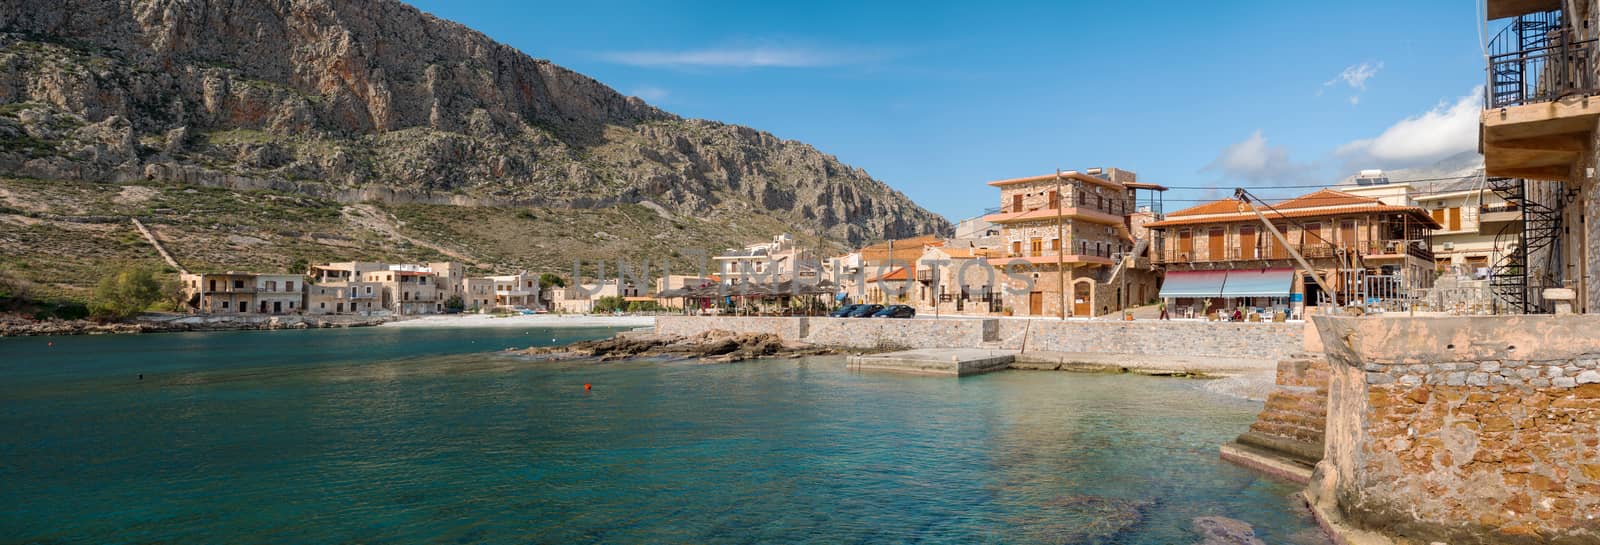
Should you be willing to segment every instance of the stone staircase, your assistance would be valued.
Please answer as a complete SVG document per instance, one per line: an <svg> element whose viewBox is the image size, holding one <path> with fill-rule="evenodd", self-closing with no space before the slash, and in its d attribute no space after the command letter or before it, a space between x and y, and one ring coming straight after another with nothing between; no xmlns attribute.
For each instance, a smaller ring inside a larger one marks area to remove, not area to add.
<svg viewBox="0 0 1600 545"><path fill-rule="evenodd" d="M1313 467L1322 458L1326 425L1329 365L1323 354L1297 354L1278 362L1276 388L1269 396L1255 423L1233 443L1223 446L1222 455L1225 459L1300 482L1308 482Z"/></svg>

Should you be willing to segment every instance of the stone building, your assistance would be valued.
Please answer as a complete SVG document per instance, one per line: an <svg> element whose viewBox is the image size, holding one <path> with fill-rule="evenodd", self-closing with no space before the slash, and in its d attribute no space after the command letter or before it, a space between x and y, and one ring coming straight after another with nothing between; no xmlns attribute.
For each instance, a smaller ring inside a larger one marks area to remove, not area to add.
<svg viewBox="0 0 1600 545"><path fill-rule="evenodd" d="M187 305L196 312L207 314L258 314L277 315L298 313L304 309L305 285L304 277L296 274L251 273L228 272L224 273L180 274L180 283Z"/></svg>
<svg viewBox="0 0 1600 545"><path fill-rule="evenodd" d="M1160 185L1138 183L1133 171L1095 168L1085 172L1069 171L1048 175L994 181L988 184L1001 190L1001 208L982 219L1000 226L1004 254L990 260L1005 273L1005 307L1017 315L1089 317L1113 312L1149 301L1159 283L1159 276L1146 260L1139 260L1149 246L1148 239L1136 238L1130 229L1132 218L1141 214L1136 195L1137 190L1165 191Z"/></svg>
<svg viewBox="0 0 1600 545"><path fill-rule="evenodd" d="M1542 297L1548 288L1572 289L1577 312L1600 312L1600 210L1600 99L1600 55L1594 55L1595 40L1600 37L1600 4L1593 0L1554 1L1488 0L1485 11L1490 31L1487 86L1479 133L1488 184L1511 204L1504 212L1485 218L1484 222L1512 224L1522 233L1520 249L1512 249L1508 265L1497 271L1495 290L1514 312L1551 312L1555 305Z"/></svg>
<svg viewBox="0 0 1600 545"><path fill-rule="evenodd" d="M917 262L914 285L910 288L919 314L934 315L938 314L985 315L999 312L1002 299L999 287L1002 279L988 258L1000 252L958 245L949 240L945 245L927 247Z"/></svg>
<svg viewBox="0 0 1600 545"><path fill-rule="evenodd" d="M1175 310L1206 314L1219 309L1239 308L1300 314L1304 306L1366 302L1368 298L1400 298L1409 290L1431 286L1434 262L1427 236L1440 225L1421 207L1388 205L1378 200L1327 189L1272 204L1256 204L1290 244L1286 247L1265 229L1259 218L1240 201L1230 198L1194 206L1168 215L1165 220L1146 224L1148 228L1167 233L1152 257L1168 270L1160 296L1175 302ZM1303 271L1292 257L1291 248L1309 262L1328 284L1326 289Z"/></svg>
<svg viewBox="0 0 1600 545"><path fill-rule="evenodd" d="M356 314L367 315L387 313L381 301L381 286L376 283L356 281L331 281L307 285L305 313L315 315L344 314Z"/></svg>
<svg viewBox="0 0 1600 545"><path fill-rule="evenodd" d="M524 271L516 274L493 276L487 277L493 284L493 306L531 309L539 306L539 292L540 288L538 276Z"/></svg>
<svg viewBox="0 0 1600 545"><path fill-rule="evenodd" d="M1431 246L1438 274L1467 278L1487 278L1506 255L1505 249L1516 246L1518 231L1511 225L1486 223L1479 221L1483 217L1509 209L1510 205L1501 196L1490 190L1485 177L1475 174L1454 179L1409 181L1391 180L1380 170L1369 170L1336 187L1340 191L1354 195L1377 198L1386 204L1401 206L1416 206L1425 210L1442 227L1431 234Z"/></svg>
<svg viewBox="0 0 1600 545"><path fill-rule="evenodd" d="M392 269L366 272L362 281L375 284L380 287L382 294L381 301L384 308L398 315L419 315L440 313L444 311L444 300L440 294L439 285L436 274L424 267L396 265Z"/></svg>
<svg viewBox="0 0 1600 545"><path fill-rule="evenodd" d="M496 301L495 286L496 282L492 278L486 277L468 277L462 280L464 295L462 300L464 312L483 312L493 309Z"/></svg>

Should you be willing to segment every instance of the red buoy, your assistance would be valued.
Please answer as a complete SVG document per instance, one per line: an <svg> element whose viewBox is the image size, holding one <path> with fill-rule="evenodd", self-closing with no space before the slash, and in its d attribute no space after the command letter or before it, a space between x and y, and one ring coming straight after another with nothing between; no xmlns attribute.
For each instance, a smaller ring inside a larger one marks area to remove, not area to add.
<svg viewBox="0 0 1600 545"><path fill-rule="evenodd" d="M591 384L587 383L584 385L584 389L587 391L591 390Z"/></svg>

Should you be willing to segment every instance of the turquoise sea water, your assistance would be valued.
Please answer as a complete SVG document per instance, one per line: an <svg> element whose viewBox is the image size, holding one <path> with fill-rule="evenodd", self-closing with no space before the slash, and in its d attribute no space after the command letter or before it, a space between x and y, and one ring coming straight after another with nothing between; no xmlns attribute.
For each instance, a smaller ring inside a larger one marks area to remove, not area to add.
<svg viewBox="0 0 1600 545"><path fill-rule="evenodd" d="M1297 488L1219 461L1216 446L1246 429L1259 405L1208 394L1196 380L1042 372L1008 372L957 379L850 373L839 357L715 364L645 361L601 364L533 363L495 351L606 335L609 330L368 329L0 339L0 543L1057 543L1184 544L1198 541L1189 531L1191 517L1217 514L1250 522L1267 543L1316 543L1310 521L1289 497Z"/></svg>

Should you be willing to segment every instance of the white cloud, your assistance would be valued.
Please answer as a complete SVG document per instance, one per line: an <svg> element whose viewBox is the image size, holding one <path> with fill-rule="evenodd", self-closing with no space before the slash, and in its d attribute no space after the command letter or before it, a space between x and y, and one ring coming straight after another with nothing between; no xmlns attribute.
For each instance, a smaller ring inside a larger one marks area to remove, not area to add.
<svg viewBox="0 0 1600 545"><path fill-rule="evenodd" d="M649 85L644 85L633 89L628 93L632 96L639 98L648 102L660 102L665 100L670 96L670 92L666 89L661 87Z"/></svg>
<svg viewBox="0 0 1600 545"><path fill-rule="evenodd" d="M877 55L852 52L791 47L747 47L674 51L658 50L611 52L599 54L602 59L621 64L649 67L711 67L756 68L774 67L785 68L808 68L834 66L866 62L876 59Z"/></svg>
<svg viewBox="0 0 1600 545"><path fill-rule="evenodd" d="M1246 139L1228 146L1203 170L1219 172L1227 176L1255 182L1282 182L1302 179L1305 175L1306 167L1292 161L1286 148L1269 144L1262 131L1258 129Z"/></svg>
<svg viewBox="0 0 1600 545"><path fill-rule="evenodd" d="M1339 75L1324 83L1324 86L1332 86L1342 81L1354 90L1366 90L1366 82L1377 74L1384 66L1383 61L1375 62L1364 62L1358 65L1352 65L1345 68Z"/></svg>
<svg viewBox="0 0 1600 545"><path fill-rule="evenodd" d="M1353 165L1358 164L1365 168L1402 168L1426 165L1459 153L1475 149L1477 144L1482 88L1480 87L1457 99L1453 103L1441 102L1427 112L1401 120L1387 128L1376 137L1348 142L1337 149L1335 153Z"/></svg>
<svg viewBox="0 0 1600 545"><path fill-rule="evenodd" d="M1374 77L1385 66L1381 60L1377 62L1364 62L1360 64L1348 66L1339 74L1333 78L1323 83L1322 88L1318 89L1316 96L1321 96L1326 88L1343 83L1355 91L1349 98L1349 103L1353 106L1358 105L1360 101L1360 94L1366 90L1367 81Z"/></svg>

